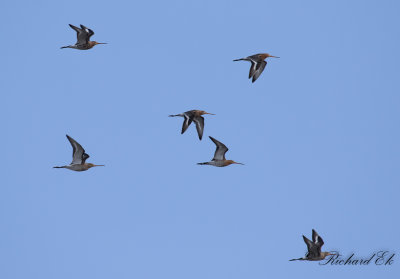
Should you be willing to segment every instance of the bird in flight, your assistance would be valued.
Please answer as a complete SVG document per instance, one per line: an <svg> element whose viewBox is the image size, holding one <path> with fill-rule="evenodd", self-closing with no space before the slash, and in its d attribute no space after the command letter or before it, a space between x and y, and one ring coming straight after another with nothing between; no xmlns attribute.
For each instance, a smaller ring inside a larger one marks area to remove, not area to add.
<svg viewBox="0 0 400 279"><path fill-rule="evenodd" d="M232 160L226 160L225 155L225 154L228 150L228 148L222 143L210 136L208 137L214 142L216 146L216 150L213 158L210 162L198 163L198 165L210 165L218 167L224 167L233 164L239 164L244 165L244 164L236 162Z"/></svg>
<svg viewBox="0 0 400 279"><path fill-rule="evenodd" d="M169 117L175 117L179 116L180 117L184 117L183 125L182 127L181 134L183 134L187 129L193 121L195 122L197 131L198 132L198 136L200 140L202 139L204 128L204 117L201 116L205 114L216 115L211 113L210 113L200 110L191 110L185 112L181 114L173 115L169 115Z"/></svg>
<svg viewBox="0 0 400 279"><path fill-rule="evenodd" d="M317 261L324 260L327 256L332 255L337 255L337 253L325 252L321 252L321 248L324 244L323 240L313 228L312 233L312 241L303 235L303 239L307 246L308 251L305 256L305 257L302 258L292 259L290 261L300 260L313 261Z"/></svg>
<svg viewBox="0 0 400 279"><path fill-rule="evenodd" d="M90 37L94 34L93 30L90 29L82 25L80 25L81 29L71 24L69 24L70 27L77 32L77 41L75 45L70 45L61 47L61 49L66 48L70 48L82 50L87 50L92 48L96 45L101 44L107 44L105 43L101 43L94 41L90 41Z"/></svg>
<svg viewBox="0 0 400 279"><path fill-rule="evenodd" d="M85 151L81 145L72 138L70 136L66 135L66 136L73 148L73 158L72 162L68 165L62 166L57 166L53 168L66 168L70 170L77 171L85 171L93 167L100 166L105 166L103 165L97 165L90 163L86 163L85 161L90 157Z"/></svg>
<svg viewBox="0 0 400 279"><path fill-rule="evenodd" d="M251 62L251 65L249 73L249 79L252 78L252 83L254 83L259 77L264 70L268 62L264 60L269 57L277 58L281 58L279 57L273 56L267 53L259 53L261 54L257 54L243 58L232 60L235 61L247 61Z"/></svg>

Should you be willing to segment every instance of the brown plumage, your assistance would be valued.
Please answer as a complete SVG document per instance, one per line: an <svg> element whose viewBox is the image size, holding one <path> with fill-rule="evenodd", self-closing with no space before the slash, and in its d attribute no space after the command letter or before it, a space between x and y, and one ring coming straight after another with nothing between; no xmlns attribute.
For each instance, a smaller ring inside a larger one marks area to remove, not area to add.
<svg viewBox="0 0 400 279"><path fill-rule="evenodd" d="M71 24L69 24L70 27L77 32L77 41L75 45L72 45L61 47L61 49L66 48L70 48L82 50L87 50L92 48L96 45L101 44L107 44L105 43L101 43L94 41L90 41L90 37L94 34L93 30L90 29L80 24L81 28L79 28Z"/></svg>
<svg viewBox="0 0 400 279"><path fill-rule="evenodd" d="M267 53L259 53L261 54L256 54L248 57L232 60L235 61L247 61L251 62L251 65L249 73L249 79L252 78L252 82L254 83L258 78L264 70L267 64L267 61L263 61L267 58L270 57L277 58L281 58L279 57L273 56Z"/></svg>
<svg viewBox="0 0 400 279"><path fill-rule="evenodd" d="M300 260L313 261L317 261L324 260L327 256L332 255L337 255L336 253L326 252L321 252L321 248L324 244L323 240L313 228L312 233L312 241L303 235L303 239L307 246L308 253L307 251L306 256L302 258L292 259L290 261Z"/></svg>
<svg viewBox="0 0 400 279"><path fill-rule="evenodd" d="M103 165L97 165L90 163L86 163L86 161L90 156L87 154L82 146L70 136L66 135L66 136L70 143L73 149L73 159L70 165L61 166L57 166L53 168L64 168L75 171L85 171L93 167L100 166L105 166Z"/></svg>
<svg viewBox="0 0 400 279"><path fill-rule="evenodd" d="M228 150L229 150L225 145L214 138L210 136L208 137L213 141L216 146L216 150L213 158L210 162L198 163L198 165L210 165L218 167L223 167L228 166L232 164L239 164L244 165L244 164L236 162L232 160L226 160L225 155Z"/></svg>
<svg viewBox="0 0 400 279"><path fill-rule="evenodd" d="M192 122L193 121L195 122L197 131L198 132L198 136L200 140L202 139L204 128L204 117L201 116L205 114L215 115L202 110L191 110L185 112L181 114L173 115L169 115L169 117L175 117L179 116L180 117L184 117L184 121L182 126L181 135L185 132Z"/></svg>

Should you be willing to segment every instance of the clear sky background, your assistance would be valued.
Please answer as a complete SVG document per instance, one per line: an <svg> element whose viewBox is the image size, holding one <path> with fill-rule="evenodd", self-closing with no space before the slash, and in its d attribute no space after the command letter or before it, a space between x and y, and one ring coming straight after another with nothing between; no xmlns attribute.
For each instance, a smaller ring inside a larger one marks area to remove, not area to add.
<svg viewBox="0 0 400 279"><path fill-rule="evenodd" d="M0 1L1 64L1 111L3 159L0 163L2 174L0 190L0 279L85 279L89 278L194 279L319 278L400 278L399 258L396 253L393 266L321 266L316 262L288 262L290 258L302 257L307 251L301 234L311 237L311 229L316 229L325 241L324 250L364 258L379 250L400 251L399 199L400 193L399 71L400 51L400 3L395 1L51 1ZM90 157L87 162L107 165L80 173L51 167L71 163L72 149L64 134L68 134L83 145ZM199 142L194 126L181 136L182 119L167 117L191 109L202 109L217 115L206 116L204 138ZM59 48L75 42L76 35L68 24L83 24L94 30L93 40L109 43L87 51ZM247 78L250 63L231 60L265 51L282 58L271 59L261 77L253 84ZM210 135L229 146L228 158L244 163L223 168L195 165L212 158L216 146L208 139Z"/></svg>

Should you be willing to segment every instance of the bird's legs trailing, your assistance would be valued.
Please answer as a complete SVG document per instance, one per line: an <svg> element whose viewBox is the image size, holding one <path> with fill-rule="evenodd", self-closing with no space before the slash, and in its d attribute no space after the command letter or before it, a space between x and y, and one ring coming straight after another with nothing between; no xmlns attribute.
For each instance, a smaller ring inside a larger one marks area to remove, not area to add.
<svg viewBox="0 0 400 279"><path fill-rule="evenodd" d="M304 258L298 258L296 259L292 259L288 261L304 260L307 260Z"/></svg>
<svg viewBox="0 0 400 279"><path fill-rule="evenodd" d="M199 165L211 165L210 162L204 162L202 163L196 163Z"/></svg>

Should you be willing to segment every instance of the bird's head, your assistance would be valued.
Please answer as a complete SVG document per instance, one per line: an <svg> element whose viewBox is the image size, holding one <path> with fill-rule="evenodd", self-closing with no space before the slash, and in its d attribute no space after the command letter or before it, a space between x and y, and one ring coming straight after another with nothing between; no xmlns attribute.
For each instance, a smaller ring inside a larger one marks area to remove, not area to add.
<svg viewBox="0 0 400 279"><path fill-rule="evenodd" d="M232 160L226 160L225 165L226 163L226 166L233 164L237 164L244 165L243 163L239 163Z"/></svg>
<svg viewBox="0 0 400 279"><path fill-rule="evenodd" d="M275 58L279 58L281 57L274 56L267 53L261 53L263 54L259 54L259 57L264 60L265 59L269 57Z"/></svg>
<svg viewBox="0 0 400 279"><path fill-rule="evenodd" d="M104 165L96 165L91 163L87 163L88 169L93 167L102 166L106 166Z"/></svg>
<svg viewBox="0 0 400 279"><path fill-rule="evenodd" d="M341 255L337 252L322 252L321 255L324 260L327 256L334 256L338 257Z"/></svg>
<svg viewBox="0 0 400 279"><path fill-rule="evenodd" d="M202 115L207 114L211 115L215 115L216 114L209 113L205 111L199 111L199 114Z"/></svg>
<svg viewBox="0 0 400 279"><path fill-rule="evenodd" d="M93 46L100 44L108 44L106 43L102 43L95 41L93 41Z"/></svg>

